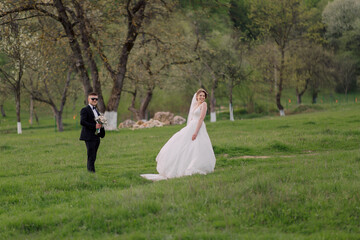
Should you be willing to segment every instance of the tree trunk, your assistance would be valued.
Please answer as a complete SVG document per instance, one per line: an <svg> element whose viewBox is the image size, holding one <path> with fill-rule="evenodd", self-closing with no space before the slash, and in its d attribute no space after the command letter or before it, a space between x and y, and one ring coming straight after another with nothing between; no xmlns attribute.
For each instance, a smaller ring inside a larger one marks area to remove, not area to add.
<svg viewBox="0 0 360 240"><path fill-rule="evenodd" d="M210 105L210 122L216 122L216 104L215 91L215 87L213 86L211 90Z"/></svg>
<svg viewBox="0 0 360 240"><path fill-rule="evenodd" d="M278 79L277 66L278 65L274 64L274 89L273 89L274 91L271 90L272 94L274 92L277 92L277 85Z"/></svg>
<svg viewBox="0 0 360 240"><path fill-rule="evenodd" d="M285 116L285 114L283 106L281 104L281 100L280 102L281 97L281 93L279 91L276 95L276 101L277 105L280 115L281 116Z"/></svg>
<svg viewBox="0 0 360 240"><path fill-rule="evenodd" d="M135 41L138 35L138 32L141 27L144 18L144 14L147 0L142 0L134 7L133 12L130 11L129 6L127 6L128 10L128 28L126 40L123 46L120 54L120 58L117 71L117 74L112 74L113 84L112 92L107 105L106 111L117 111L119 103L124 81L125 76L127 69L127 64L129 55L135 43Z"/></svg>
<svg viewBox="0 0 360 240"><path fill-rule="evenodd" d="M205 62L204 64L209 70L213 79L212 86L211 85L210 102L210 122L216 122L216 104L215 91L217 87L218 83L218 80L214 72L210 66Z"/></svg>
<svg viewBox="0 0 360 240"><path fill-rule="evenodd" d="M278 61L277 63L276 59L275 57L273 61L274 75L274 81L273 90L271 86L271 88L270 92L272 93L274 93L272 92L277 93L278 75ZM275 45L274 46L274 53L272 53L276 56L277 49Z"/></svg>
<svg viewBox="0 0 360 240"><path fill-rule="evenodd" d="M128 110L134 113L137 120L141 120L141 118L139 112L135 107L135 103L137 92L137 90L133 91L135 92L131 92L132 96L133 94L131 106L128 107Z"/></svg>
<svg viewBox="0 0 360 240"><path fill-rule="evenodd" d="M113 85L110 97L106 108L105 115L108 121L107 130L113 130L117 129L117 111L122 91L125 76L127 69L127 64L129 55L134 45L136 39L138 35L138 32L141 27L144 17L144 13L147 1L145 0L141 0L136 4L131 13L131 11L127 5L128 13L128 30L126 40L123 46L120 54L120 58L116 75L112 72ZM129 0L128 4L131 2Z"/></svg>
<svg viewBox="0 0 360 240"><path fill-rule="evenodd" d="M312 104L316 104L317 102L317 95L319 94L315 93L312 95Z"/></svg>
<svg viewBox="0 0 360 240"><path fill-rule="evenodd" d="M302 102L302 95L298 94L297 95L297 103L299 106Z"/></svg>
<svg viewBox="0 0 360 240"><path fill-rule="evenodd" d="M17 86L15 90L15 97L16 107L17 123L17 132L18 134L22 134L22 130L21 121L20 112L21 108L20 103L20 86Z"/></svg>
<svg viewBox="0 0 360 240"><path fill-rule="evenodd" d="M303 90L301 91L299 91L298 87L296 87L297 103L297 104L301 104L302 102L302 97L303 95L306 91L307 90L310 79L306 79L305 85Z"/></svg>
<svg viewBox="0 0 360 240"><path fill-rule="evenodd" d="M53 111L55 116L57 126L57 130L60 132L63 132L63 126L62 115L62 111L58 111L55 106L52 106Z"/></svg>
<svg viewBox="0 0 360 240"><path fill-rule="evenodd" d="M233 106L232 101L233 101L232 97L233 99L232 93L233 89L233 85L231 82L229 89L229 109L230 117L230 121L234 121Z"/></svg>
<svg viewBox="0 0 360 240"><path fill-rule="evenodd" d="M55 106L55 104L54 103L53 109L56 119L58 131L61 132L63 131L63 127L62 116L63 110L66 102L67 96L67 92L69 88L71 80L71 75L74 69L73 70L73 66L70 66L67 73L67 78L63 91L60 104L60 110L58 111Z"/></svg>
<svg viewBox="0 0 360 240"><path fill-rule="evenodd" d="M76 11L77 11L77 15L80 20L79 22L80 26L81 40L84 52L90 69L93 86L94 90L98 95L98 100L97 107L100 112L103 113L105 112L105 105L102 93L101 84L99 80L99 77L98 68L93 56L92 50L91 49L89 36L92 36L88 33L87 28L86 21L82 5L78 2L74 0Z"/></svg>
<svg viewBox="0 0 360 240"><path fill-rule="evenodd" d="M130 107L127 109L134 113L138 121L139 120L147 120L147 110L150 103L152 99L153 93L154 88L149 88L144 99L142 100L140 105L139 110L135 108L135 101L137 93L137 91L134 92L133 95L132 103Z"/></svg>
<svg viewBox="0 0 360 240"><path fill-rule="evenodd" d="M32 127L33 121L34 105L34 101L32 96L30 96L30 100L29 115L29 123Z"/></svg>
<svg viewBox="0 0 360 240"><path fill-rule="evenodd" d="M6 116L3 104L1 104L0 107L2 117L6 117Z"/></svg>
<svg viewBox="0 0 360 240"><path fill-rule="evenodd" d="M146 115L148 107L152 99L153 93L153 89L148 89L148 90L145 97L142 102L140 107L140 111L139 111L141 119L146 119Z"/></svg>
<svg viewBox="0 0 360 240"><path fill-rule="evenodd" d="M91 86L89 77L86 69L85 66L80 46L75 34L72 23L70 21L67 14L64 6L62 2L62 0L54 0L54 4L58 12L59 16L59 20L62 25L67 36L69 40L69 44L76 62L76 66L80 73L81 78L84 89L85 98L85 102L87 101L87 97L89 93L93 91L93 89Z"/></svg>
<svg viewBox="0 0 360 240"><path fill-rule="evenodd" d="M231 101L229 104L230 119L230 121L234 121L233 107Z"/></svg>
<svg viewBox="0 0 360 240"><path fill-rule="evenodd" d="M281 50L281 61L279 77L279 83L278 90L276 96L276 102L278 109L280 113L280 116L285 116L284 108L283 107L281 103L281 96L283 88L283 84L284 70L284 62L285 56L284 47L283 47L279 50Z"/></svg>
<svg viewBox="0 0 360 240"><path fill-rule="evenodd" d="M302 98L303 92L300 92L298 87L296 87L296 93L297 99L297 103L299 106L302 102Z"/></svg>

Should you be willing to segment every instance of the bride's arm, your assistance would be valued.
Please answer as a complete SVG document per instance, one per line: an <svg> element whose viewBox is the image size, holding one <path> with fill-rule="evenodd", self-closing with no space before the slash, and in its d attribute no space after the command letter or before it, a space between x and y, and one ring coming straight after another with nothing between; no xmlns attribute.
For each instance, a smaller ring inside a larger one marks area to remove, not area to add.
<svg viewBox="0 0 360 240"><path fill-rule="evenodd" d="M202 102L200 117L195 131L192 137L192 140L195 140L197 136L199 129L200 129L206 115L207 109L207 104L205 101L203 104Z"/></svg>

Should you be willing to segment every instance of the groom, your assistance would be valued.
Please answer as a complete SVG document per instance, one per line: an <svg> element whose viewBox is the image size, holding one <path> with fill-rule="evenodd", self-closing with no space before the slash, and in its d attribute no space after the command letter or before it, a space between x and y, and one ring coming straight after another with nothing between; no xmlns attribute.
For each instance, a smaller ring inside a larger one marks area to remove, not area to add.
<svg viewBox="0 0 360 240"><path fill-rule="evenodd" d="M96 123L95 118L99 116L100 114L96 108L98 101L98 97L97 93L88 93L88 99L89 105L81 109L80 116L81 116L80 123L82 127L80 138L80 140L86 141L85 142L87 150L87 168L89 172L95 172L95 164L97 152L98 148L100 144L100 136L102 139L105 135L105 130L101 124ZM95 134L96 130L100 128L100 133Z"/></svg>

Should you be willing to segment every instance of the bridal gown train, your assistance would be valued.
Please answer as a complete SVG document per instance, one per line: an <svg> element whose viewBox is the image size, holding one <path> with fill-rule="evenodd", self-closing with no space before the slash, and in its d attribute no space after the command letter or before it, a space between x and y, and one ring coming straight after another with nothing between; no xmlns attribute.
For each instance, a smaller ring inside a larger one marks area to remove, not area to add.
<svg viewBox="0 0 360 240"><path fill-rule="evenodd" d="M157 164L157 170L159 174L142 174L141 176L147 179L155 181L195 174L206 174L214 171L215 163L216 161L211 142L204 122L202 123L195 141L192 140L192 136L195 131L200 117L202 104L192 111L192 117L186 126L172 136L162 148L156 158Z"/></svg>

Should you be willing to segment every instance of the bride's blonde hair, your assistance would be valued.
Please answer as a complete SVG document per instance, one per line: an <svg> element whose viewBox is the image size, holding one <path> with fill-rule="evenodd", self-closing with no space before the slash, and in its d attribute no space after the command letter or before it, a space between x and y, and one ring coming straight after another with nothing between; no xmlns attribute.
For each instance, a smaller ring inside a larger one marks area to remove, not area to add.
<svg viewBox="0 0 360 240"><path fill-rule="evenodd" d="M202 88L201 88L197 90L196 95L196 99L197 101L197 97L202 91L205 95L205 100L207 97L208 93L206 92L207 91Z"/></svg>

